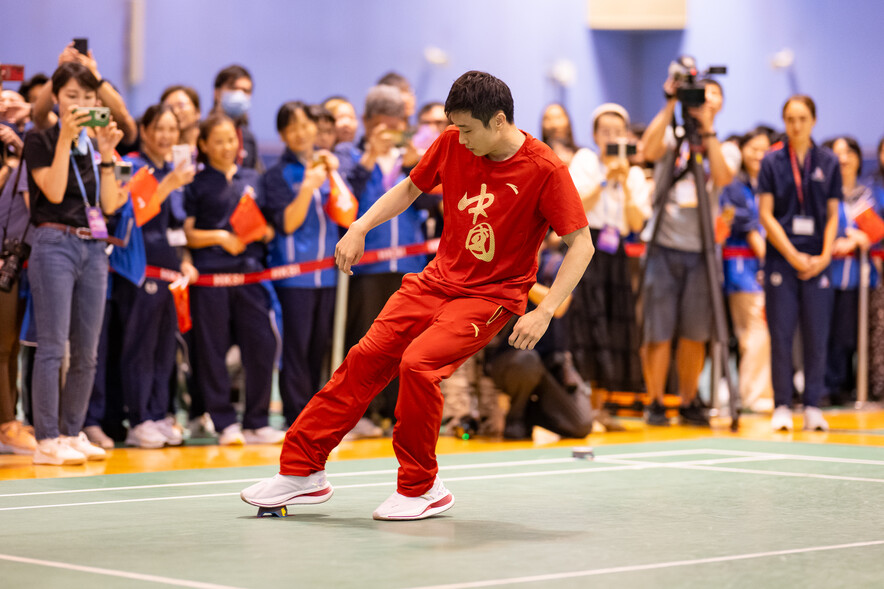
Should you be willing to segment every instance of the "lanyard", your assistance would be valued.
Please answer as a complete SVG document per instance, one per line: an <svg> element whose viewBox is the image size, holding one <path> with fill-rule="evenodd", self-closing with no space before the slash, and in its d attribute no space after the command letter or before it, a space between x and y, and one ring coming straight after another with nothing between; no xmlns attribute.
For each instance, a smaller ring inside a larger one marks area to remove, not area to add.
<svg viewBox="0 0 884 589"><path fill-rule="evenodd" d="M98 206L100 195L100 180L98 166L94 156L91 141L87 141L87 154L93 166L95 183L96 187L95 206ZM73 154L71 152L70 157L73 169L84 201L87 207L93 206L88 201L84 184Z"/></svg>
<svg viewBox="0 0 884 589"><path fill-rule="evenodd" d="M789 149L790 160L798 198L802 214L804 214L805 208L804 201L803 182L803 178L798 169L797 160L793 147L790 144ZM810 176L810 169L811 149L808 149L805 158L804 166L805 170L804 177Z"/></svg>

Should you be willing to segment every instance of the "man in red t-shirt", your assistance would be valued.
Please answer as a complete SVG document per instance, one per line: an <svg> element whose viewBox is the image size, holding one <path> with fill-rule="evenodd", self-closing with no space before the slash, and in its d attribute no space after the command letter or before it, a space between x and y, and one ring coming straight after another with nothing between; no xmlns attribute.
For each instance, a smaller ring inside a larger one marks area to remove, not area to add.
<svg viewBox="0 0 884 589"><path fill-rule="evenodd" d="M472 71L461 76L452 86L444 108L453 123L434 143L408 177L390 190L352 225L336 247L336 265L345 273L363 257L366 232L401 213L422 193L443 185L444 228L436 258L419 274L406 274L400 288L390 299L364 338L352 348L327 385L313 398L288 431L280 459L280 474L243 490L242 500L263 508L324 502L333 495L324 470L327 457L363 414L370 400L397 374L400 380L393 444L399 463L397 491L378 507L372 517L384 520L414 520L433 516L450 508L455 500L438 477L435 450L441 423L443 398L438 384L473 354L484 347L514 314L521 315L508 342L517 349L532 349L545 332L556 308L566 299L583 274L594 251L581 202L566 167L549 148L514 125L512 95L505 83L487 73ZM528 290L535 281L538 249L550 225L570 247L546 298L532 311L525 314Z"/></svg>

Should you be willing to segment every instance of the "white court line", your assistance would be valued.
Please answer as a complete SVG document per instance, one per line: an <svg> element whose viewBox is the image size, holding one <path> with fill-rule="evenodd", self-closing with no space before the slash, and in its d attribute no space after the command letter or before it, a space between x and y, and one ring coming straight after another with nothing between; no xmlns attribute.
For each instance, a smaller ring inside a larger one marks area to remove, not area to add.
<svg viewBox="0 0 884 589"><path fill-rule="evenodd" d="M207 485L257 482L267 477L256 478L236 479L213 481L204 481L128 486L46 491L19 493L0 494L0 498L5 497L18 497L42 495L69 494L109 491L180 487ZM543 459L472 464L440 466L440 472L457 470L480 469L498 467L519 466L545 464L558 464L575 462L574 458ZM611 457L626 456L636 458L673 456L700 454L751 455L748 453L741 453L725 450L671 450L665 451L619 454L611 455ZM362 471L347 473L334 473L327 475L331 480L340 477L397 474L397 468L371 471Z"/></svg>
<svg viewBox="0 0 884 589"><path fill-rule="evenodd" d="M63 569L73 571L144 581L197 589L240 589L231 586L172 578L168 577L130 572L51 561L1 554L0 560Z"/></svg>
<svg viewBox="0 0 884 589"><path fill-rule="evenodd" d="M762 558L817 552L848 549L884 545L884 539L866 542L821 546L715 557L616 567L510 578L440 585L415 587L411 589L468 589L525 583L540 582L593 576L624 573L688 566Z"/></svg>
<svg viewBox="0 0 884 589"><path fill-rule="evenodd" d="M503 473L491 475L481 475L462 477L446 477L446 482L485 480L578 474L601 472L640 470L659 468L674 464L681 464L687 466L695 464L718 464L749 461L778 460L779 456L771 457L734 457L718 459L706 459L698 461L689 461L678 463L629 462L625 461L623 465L618 466L546 471L540 471L525 473ZM161 501L184 499L206 498L230 496L238 496L239 492L225 493L126 499L84 502L8 507L0 507L0 512L65 507ZM391 481L384 482L352 484L348 485L335 485L335 490L357 488L378 487L383 486L394 487L395 483Z"/></svg>

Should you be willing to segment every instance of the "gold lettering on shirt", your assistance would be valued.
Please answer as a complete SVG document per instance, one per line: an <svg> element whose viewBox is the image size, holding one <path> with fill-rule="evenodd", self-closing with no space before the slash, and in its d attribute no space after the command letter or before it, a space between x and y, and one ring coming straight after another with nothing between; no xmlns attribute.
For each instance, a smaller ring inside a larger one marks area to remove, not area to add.
<svg viewBox="0 0 884 589"><path fill-rule="evenodd" d="M480 260L487 262L493 259L495 251L495 243L493 229L488 223L482 223L473 227L468 234L466 241L466 248L476 257Z"/></svg>
<svg viewBox="0 0 884 589"><path fill-rule="evenodd" d="M487 186L483 183L481 186L481 193L475 196L468 198L466 192L458 204L458 208L461 212L469 205L476 204L467 211L473 215L473 224L477 222L479 215L487 218L488 216L485 211L494 201L494 194L486 192Z"/></svg>
<svg viewBox="0 0 884 589"><path fill-rule="evenodd" d="M516 195L518 195L518 189L516 185L509 183L507 183L507 187L508 186L513 190Z"/></svg>

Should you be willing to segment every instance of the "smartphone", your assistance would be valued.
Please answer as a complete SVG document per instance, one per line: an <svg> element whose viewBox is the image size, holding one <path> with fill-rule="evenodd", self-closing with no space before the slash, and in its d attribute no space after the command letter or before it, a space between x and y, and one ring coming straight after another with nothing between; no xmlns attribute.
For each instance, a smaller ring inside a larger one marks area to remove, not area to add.
<svg viewBox="0 0 884 589"><path fill-rule="evenodd" d="M110 109L107 107L90 107L88 108L81 108L77 109L77 112L89 112L91 117L82 125L88 127L104 127L108 125L110 121Z"/></svg>
<svg viewBox="0 0 884 589"><path fill-rule="evenodd" d="M126 185L131 180L133 171L132 163L123 161L115 161L114 171L116 179Z"/></svg>
<svg viewBox="0 0 884 589"><path fill-rule="evenodd" d="M0 67L0 81L7 82L5 81L14 82L20 82L24 81L24 65L1 64Z"/></svg>
<svg viewBox="0 0 884 589"><path fill-rule="evenodd" d="M412 129L404 131L390 131L390 135L391 139L396 147L405 147L412 138L416 132Z"/></svg>
<svg viewBox="0 0 884 589"><path fill-rule="evenodd" d="M88 38L74 38L73 41L75 49L80 53L84 55L88 55Z"/></svg>
<svg viewBox="0 0 884 589"><path fill-rule="evenodd" d="M636 145L631 143L606 143L605 155L625 158L636 154Z"/></svg>
<svg viewBox="0 0 884 589"><path fill-rule="evenodd" d="M196 164L196 157L193 148L189 145L183 144L181 145L172 145L172 151L173 167L178 168L189 163L195 170Z"/></svg>

